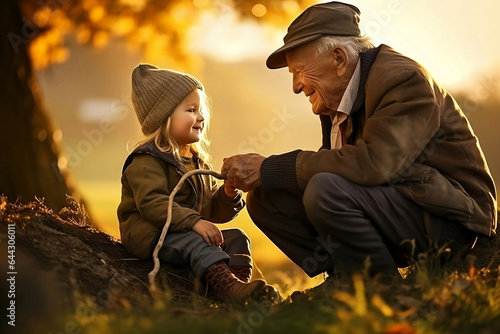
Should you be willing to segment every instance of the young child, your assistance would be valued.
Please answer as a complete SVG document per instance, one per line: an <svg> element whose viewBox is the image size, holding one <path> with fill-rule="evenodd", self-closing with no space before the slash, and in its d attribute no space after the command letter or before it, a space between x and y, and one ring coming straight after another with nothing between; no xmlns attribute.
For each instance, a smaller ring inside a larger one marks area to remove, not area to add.
<svg viewBox="0 0 500 334"><path fill-rule="evenodd" d="M161 69L149 64L140 64L132 72L132 102L145 137L127 158L122 171L122 196L118 211L121 240L127 252L141 259L150 258L167 218L167 207L170 194L184 173L194 169L208 169L207 139L205 135L209 116L208 101L203 85L191 75L165 69ZM197 174L186 180L174 198L171 223L159 255L159 259L173 265L190 265L197 277L202 278L221 300L241 301L250 298L257 299L265 295L269 297L270 287L262 280L251 281L252 263L249 239L241 229L220 230L214 223L223 223L232 220L244 206L241 193L227 180L218 189L215 179L210 176Z"/></svg>

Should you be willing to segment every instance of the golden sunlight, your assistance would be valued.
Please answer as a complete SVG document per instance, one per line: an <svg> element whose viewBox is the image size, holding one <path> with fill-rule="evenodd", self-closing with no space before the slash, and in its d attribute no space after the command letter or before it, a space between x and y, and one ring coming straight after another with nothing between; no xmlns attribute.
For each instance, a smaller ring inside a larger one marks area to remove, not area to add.
<svg viewBox="0 0 500 334"><path fill-rule="evenodd" d="M316 150L321 144L320 126L307 100L291 91L291 75L285 70L270 71L265 66L266 56L282 45L287 26L301 11L298 1L280 1L278 7L285 14L274 20L276 2L255 3L249 7L249 17L243 18L226 7L214 8L213 1L193 0L174 6L175 18L167 11L159 11L153 16L169 29L167 33L159 34L154 22L146 20L142 22L126 14L115 20L110 32L96 32L84 25L78 27L74 40L83 43L91 41L102 48L96 50L73 43L68 46L73 55L66 62L39 73L46 101L64 134L61 144L67 156L57 162L61 168L70 168L99 228L115 237L119 237L116 209L120 200L120 171L127 154L126 143L141 133L130 102L130 72L140 62L151 62L161 67L183 70L189 65L190 72L201 80L213 102L214 112L209 134L215 170L220 170L223 158L239 153L258 152L266 156L298 149ZM496 42L496 32L500 30L500 21L485 18L481 9L487 7L492 12L500 12L500 3L483 0L458 5L452 0L437 2L429 0L411 1L360 0L354 3L361 9L361 28L378 44L383 43L422 63L446 89L459 92L466 86L470 95L467 107L488 101L500 79L487 70L500 63L500 44ZM253 223L245 211L238 218L224 227L238 226L244 229L252 240L256 263L266 275L275 275L271 280L279 281L288 286L311 286L317 284L321 277L314 280L305 277ZM491 165L492 173L499 176L498 133L492 126L499 113L495 111L486 120L477 113L471 117L472 121L486 123L477 131ZM112 117L113 130L102 135L98 144L93 145L85 135L100 128L95 118L83 117L76 112L92 101L103 99L116 102L109 104L109 112L96 115ZM40 69L51 64L50 58L56 46L62 43L63 33L43 34L32 43L32 58L36 67ZM139 11L147 1L120 0ZM292 282L278 272L285 266L298 281ZM96 6L91 15L96 19L105 14ZM194 11L197 23L192 26L185 25ZM88 141L91 148L84 152L78 148ZM62 51L58 51L60 60L69 56ZM276 26L264 24L262 20L271 20ZM181 52L172 45L185 47L185 53ZM86 0L84 5L97 4L92 0ZM131 52L124 45L143 52ZM69 81L72 85L60 85Z"/></svg>

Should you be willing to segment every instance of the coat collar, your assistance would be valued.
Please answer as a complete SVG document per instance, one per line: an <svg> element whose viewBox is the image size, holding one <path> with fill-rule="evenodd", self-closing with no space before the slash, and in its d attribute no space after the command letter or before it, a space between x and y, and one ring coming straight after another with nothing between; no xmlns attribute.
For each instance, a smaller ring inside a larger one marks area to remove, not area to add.
<svg viewBox="0 0 500 334"><path fill-rule="evenodd" d="M353 106L353 112L357 112L361 108L363 107L365 98L365 86L368 76L370 70L380 50L381 46L370 49L360 55L361 74L359 87L357 97Z"/></svg>
<svg viewBox="0 0 500 334"><path fill-rule="evenodd" d="M156 146L154 142L151 142L138 147L131 152L127 158L125 162L122 170L122 174L124 173L127 167L131 164L133 159L136 155L143 154L148 154L153 156L169 164L171 164L185 172L186 172L185 168L175 157L172 153L160 151ZM199 162L199 158L194 154L195 160L196 158Z"/></svg>
<svg viewBox="0 0 500 334"><path fill-rule="evenodd" d="M380 50L381 46L370 49L365 52L360 54L360 64L361 68L360 81L357 96L354 102L352 111L350 116L354 116L358 111L364 107L365 95L365 86L368 76L370 70ZM320 119L322 128L322 148L329 149L331 148L330 137L332 122L330 115L320 115Z"/></svg>

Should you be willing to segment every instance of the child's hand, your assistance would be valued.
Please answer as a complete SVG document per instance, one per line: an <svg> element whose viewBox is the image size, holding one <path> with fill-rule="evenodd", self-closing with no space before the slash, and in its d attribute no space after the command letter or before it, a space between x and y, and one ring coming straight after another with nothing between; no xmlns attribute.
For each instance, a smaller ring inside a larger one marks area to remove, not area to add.
<svg viewBox="0 0 500 334"><path fill-rule="evenodd" d="M234 180L226 178L225 180L224 178L224 190L226 195L231 198L235 198L238 193L234 185Z"/></svg>
<svg viewBox="0 0 500 334"><path fill-rule="evenodd" d="M208 245L209 246L214 245L219 246L223 243L223 236L219 228L212 223L206 220L201 219L193 226L192 230L201 235Z"/></svg>

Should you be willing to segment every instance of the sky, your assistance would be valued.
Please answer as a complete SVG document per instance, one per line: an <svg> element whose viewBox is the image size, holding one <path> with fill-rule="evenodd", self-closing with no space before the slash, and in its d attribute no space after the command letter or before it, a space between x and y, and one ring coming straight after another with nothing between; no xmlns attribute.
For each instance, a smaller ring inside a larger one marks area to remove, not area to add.
<svg viewBox="0 0 500 334"><path fill-rule="evenodd" d="M203 82L213 102L213 115L210 133L214 169L220 169L224 157L242 153L257 152L267 156L297 149L317 150L320 145L320 125L305 96L292 94L291 76L286 69L269 71L265 66L266 57L281 45L286 28L270 30L254 23L236 21L229 12L215 17L207 15L191 34L191 48L203 61L203 66L194 74ZM130 75L134 67L143 60L138 53L130 52L120 40L113 40L107 47L98 50L79 45L70 37L67 42L71 52L69 60L38 72L40 82L45 102L63 136L62 144L77 185L83 194L99 228L119 238L116 208L120 200L120 186L121 168L128 153L126 144L141 135L138 123L130 104ZM492 93L491 86L500 86L500 45L497 34L500 29L500 1L479 0L471 2L445 0L441 1L378 0L374 1L350 1L361 9L361 29L371 36L376 45L384 43L423 64L444 87L452 92L466 91L473 102L488 99ZM472 110L470 116L482 122L475 132L485 144L485 152L491 159L492 174L500 176L500 162L498 154L499 135L495 127L500 121L500 112L488 115ZM250 221L244 211L238 219L226 227L244 227L254 243L254 255L261 261L277 265L287 260ZM105 127L103 122L108 122L111 126Z"/></svg>
<svg viewBox="0 0 500 334"><path fill-rule="evenodd" d="M443 0L439 1L425 0L412 1L408 0L364 0L347 2L357 6L361 11L360 29L373 39L375 45L388 44L400 52L420 62L443 84L450 89L461 86L479 71L486 71L491 64L500 64L500 43L498 43L498 31L500 31L500 1L483 0L473 1L463 1ZM237 23L234 14L228 12L217 16L207 16L192 34L192 46L195 51L206 56L224 61L237 62L252 60L263 60L281 44L286 29L277 29L270 31L254 22Z"/></svg>

